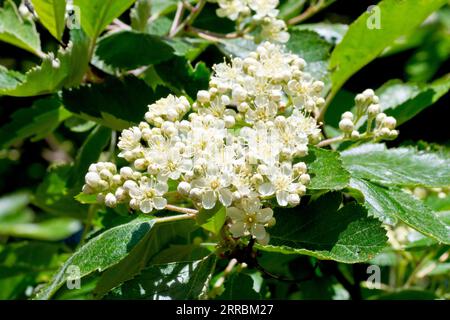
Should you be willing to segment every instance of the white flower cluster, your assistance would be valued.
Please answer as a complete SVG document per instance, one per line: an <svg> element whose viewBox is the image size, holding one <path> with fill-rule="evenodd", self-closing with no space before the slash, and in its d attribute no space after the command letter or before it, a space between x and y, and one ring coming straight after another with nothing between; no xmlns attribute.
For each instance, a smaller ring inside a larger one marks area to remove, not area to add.
<svg viewBox="0 0 450 320"><path fill-rule="evenodd" d="M240 22L247 25L249 21L247 18L251 16L251 23L255 23L261 27L261 38L269 40L284 43L289 40L289 34L287 31L287 27L284 21L277 18L279 11L276 9L279 4L279 0L211 0L211 2L217 2L219 6L217 10L217 15L220 17L226 17L231 20Z"/></svg>
<svg viewBox="0 0 450 320"><path fill-rule="evenodd" d="M390 140L394 139L398 136L398 132L395 128L397 123L395 118L382 113L379 103L379 99L372 89L367 89L355 97L355 113L348 111L342 114L341 119L339 123L339 127L346 137L352 139L369 138L373 138L376 140ZM355 130L355 125L362 120L367 120L366 132L362 134L357 130Z"/></svg>
<svg viewBox="0 0 450 320"><path fill-rule="evenodd" d="M230 230L236 238L251 234L260 242L268 242L268 236L263 228L273 222L271 209L261 207L274 197L280 206L297 206L310 180L306 164L299 159L308 153L308 143L320 140L320 131L314 118L310 116L317 106L323 104L320 94L324 84L304 72L305 61L295 55L283 52L283 47L265 42L246 59L234 58L230 64L222 63L214 67L215 73L210 82L209 90L198 91L198 100L190 107L187 99L170 96L149 106L149 111L145 116L146 122L123 131L119 139L120 156L132 164L117 171L115 165L108 163L92 164L86 177L85 193L98 195L98 200L112 207L119 203L127 203L130 207L146 213L163 208L168 204L164 196L168 191L168 182L175 182L176 187L172 191L191 200L197 208L212 209L219 202L228 209L228 214L233 224Z"/></svg>

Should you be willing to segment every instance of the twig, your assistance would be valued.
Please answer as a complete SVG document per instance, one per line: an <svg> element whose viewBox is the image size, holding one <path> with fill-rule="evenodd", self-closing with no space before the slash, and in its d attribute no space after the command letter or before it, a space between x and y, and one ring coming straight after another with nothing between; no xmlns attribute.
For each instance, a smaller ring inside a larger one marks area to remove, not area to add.
<svg viewBox="0 0 450 320"><path fill-rule="evenodd" d="M299 15L288 20L287 23L289 25L294 25L302 22L308 19L320 11L324 9L334 2L336 0L332 0L328 2L324 0L319 0L317 3L309 7L309 8Z"/></svg>
<svg viewBox="0 0 450 320"><path fill-rule="evenodd" d="M169 205L166 205L165 209L170 211L182 213L190 215L197 215L199 211L195 209L179 207L178 206L167 204Z"/></svg>
<svg viewBox="0 0 450 320"><path fill-rule="evenodd" d="M175 32L177 29L183 16L185 7L183 2L178 2L176 11L174 19L169 32L169 37L172 37Z"/></svg>
<svg viewBox="0 0 450 320"><path fill-rule="evenodd" d="M199 0L199 1L195 7L191 10L191 12L183 22L179 24L175 31L169 35L172 38L176 36L186 28L186 27L191 25L195 20L203 9L206 4L206 0Z"/></svg>
<svg viewBox="0 0 450 320"><path fill-rule="evenodd" d="M345 137L343 136L338 136L336 137L327 139L322 141L317 144L317 147L322 147L330 145L334 143L344 141L345 139Z"/></svg>

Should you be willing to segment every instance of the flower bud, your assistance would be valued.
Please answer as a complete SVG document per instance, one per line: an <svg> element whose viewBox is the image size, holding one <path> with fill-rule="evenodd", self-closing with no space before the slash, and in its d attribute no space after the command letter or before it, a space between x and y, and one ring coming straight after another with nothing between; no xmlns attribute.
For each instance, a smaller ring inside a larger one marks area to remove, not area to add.
<svg viewBox="0 0 450 320"><path fill-rule="evenodd" d="M300 182L304 185L308 185L310 182L310 175L305 173L306 174L303 174L301 175L299 181L300 179Z"/></svg>
<svg viewBox="0 0 450 320"><path fill-rule="evenodd" d="M293 165L293 170L294 168L295 173L300 174L300 175L306 173L307 169L306 163L302 162L300 162Z"/></svg>
<svg viewBox="0 0 450 320"><path fill-rule="evenodd" d="M236 121L235 122L235 117L228 115L224 117L225 125L226 128L231 128L235 125Z"/></svg>
<svg viewBox="0 0 450 320"><path fill-rule="evenodd" d="M105 197L105 205L109 207L115 207L117 203L117 199L116 198L112 193L108 193Z"/></svg>
<svg viewBox="0 0 450 320"><path fill-rule="evenodd" d="M355 131L352 131L351 135L351 139L354 139L355 140L360 138L360 134L357 130L353 130Z"/></svg>
<svg viewBox="0 0 450 320"><path fill-rule="evenodd" d="M180 194L184 196L188 196L191 189L191 185L188 182L182 181L178 184L177 189L177 190Z"/></svg>
<svg viewBox="0 0 450 320"><path fill-rule="evenodd" d="M85 177L85 180L86 184L93 188L96 188L99 184L101 180L100 176L95 172L88 172Z"/></svg>
<svg viewBox="0 0 450 320"><path fill-rule="evenodd" d="M348 133L352 132L354 127L353 121L347 118L343 118L339 123L339 127L343 132Z"/></svg>
<svg viewBox="0 0 450 320"><path fill-rule="evenodd" d="M385 118L386 118L386 114L384 113L379 113L376 117L376 121L378 124L382 123Z"/></svg>
<svg viewBox="0 0 450 320"><path fill-rule="evenodd" d="M384 127L385 127L389 129L394 129L397 123L395 118L390 116L389 116L385 118L382 123Z"/></svg>
<svg viewBox="0 0 450 320"><path fill-rule="evenodd" d="M354 117L352 112L348 111L346 112L345 112L341 115L341 119L348 119L352 121Z"/></svg>
<svg viewBox="0 0 450 320"><path fill-rule="evenodd" d="M289 194L287 200L289 205L294 206L296 206L300 204L300 196L298 194L292 193L293 194Z"/></svg>
<svg viewBox="0 0 450 320"><path fill-rule="evenodd" d="M380 105L376 104L372 104L368 107L367 111L368 115L370 118L374 118L376 115L380 113L381 109L380 110Z"/></svg>

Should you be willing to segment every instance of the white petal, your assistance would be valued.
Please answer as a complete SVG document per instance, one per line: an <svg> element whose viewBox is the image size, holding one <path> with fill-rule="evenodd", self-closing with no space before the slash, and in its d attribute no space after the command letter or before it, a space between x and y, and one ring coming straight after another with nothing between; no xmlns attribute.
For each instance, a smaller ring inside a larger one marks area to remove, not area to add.
<svg viewBox="0 0 450 320"><path fill-rule="evenodd" d="M229 207L226 209L227 215L227 216L236 221L242 221L245 216L245 213L241 210L235 207Z"/></svg>
<svg viewBox="0 0 450 320"><path fill-rule="evenodd" d="M186 159L182 161L180 168L185 172L190 171L192 168L192 160L188 159Z"/></svg>
<svg viewBox="0 0 450 320"><path fill-rule="evenodd" d="M179 179L181 175L181 171L177 171L179 170L172 172L169 176L169 178L173 180L177 180Z"/></svg>
<svg viewBox="0 0 450 320"><path fill-rule="evenodd" d="M144 194L140 188L136 187L135 188L129 189L129 193L132 198L138 199L142 199L144 195Z"/></svg>
<svg viewBox="0 0 450 320"><path fill-rule="evenodd" d="M145 213L150 213L153 209L152 202L149 200L145 200L141 202L139 207L142 212Z"/></svg>
<svg viewBox="0 0 450 320"><path fill-rule="evenodd" d="M251 234L256 237L255 238L259 240L264 238L266 235L266 231L263 225L259 224L254 224L251 228Z"/></svg>
<svg viewBox="0 0 450 320"><path fill-rule="evenodd" d="M270 208L263 208L258 212L257 217L258 222L264 223L263 224L268 222L273 216L273 210Z"/></svg>
<svg viewBox="0 0 450 320"><path fill-rule="evenodd" d="M167 204L167 200L165 198L161 197L156 197L153 199L154 205L154 206L157 210L161 210L165 208Z"/></svg>
<svg viewBox="0 0 450 320"><path fill-rule="evenodd" d="M269 244L270 238L269 232L268 234L266 231L266 236L262 239L257 239L258 243L262 244L260 245L265 245Z"/></svg>
<svg viewBox="0 0 450 320"><path fill-rule="evenodd" d="M215 206L217 199L217 198L216 194L212 191L208 191L204 193L202 197L202 204L203 208L207 209L211 209Z"/></svg>
<svg viewBox="0 0 450 320"><path fill-rule="evenodd" d="M265 196L269 196L273 194L275 190L274 186L270 183L265 183L261 185L260 185L258 189L258 191L261 195Z"/></svg>
<svg viewBox="0 0 450 320"><path fill-rule="evenodd" d="M232 236L236 238L244 236L246 232L246 227L244 223L242 222L235 222L230 228L230 232L234 235Z"/></svg>
<svg viewBox="0 0 450 320"><path fill-rule="evenodd" d="M277 201L280 206L287 206L288 204L288 199L289 193L286 191L277 191L276 194Z"/></svg>
<svg viewBox="0 0 450 320"><path fill-rule="evenodd" d="M155 185L155 190L159 193L157 194L162 195L168 191L168 185L169 184L160 182Z"/></svg>
<svg viewBox="0 0 450 320"><path fill-rule="evenodd" d="M223 188L219 190L219 199L222 204L226 207L230 206L232 202L233 197L232 193L229 189Z"/></svg>
<svg viewBox="0 0 450 320"><path fill-rule="evenodd" d="M249 198L245 203L245 207L247 211L253 213L259 211L261 204L258 198Z"/></svg>

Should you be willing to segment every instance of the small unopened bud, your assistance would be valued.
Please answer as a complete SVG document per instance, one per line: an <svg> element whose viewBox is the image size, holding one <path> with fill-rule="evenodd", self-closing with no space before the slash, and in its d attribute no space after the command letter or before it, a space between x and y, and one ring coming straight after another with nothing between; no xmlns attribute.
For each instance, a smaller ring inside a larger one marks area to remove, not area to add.
<svg viewBox="0 0 450 320"><path fill-rule="evenodd" d="M343 118L339 123L339 127L343 132L348 133L352 132L354 128L354 124L353 124L352 120L351 120L347 118Z"/></svg>
<svg viewBox="0 0 450 320"><path fill-rule="evenodd" d="M301 174L302 174L306 173L307 169L306 163L302 162L301 162L294 164L293 168L296 173Z"/></svg>
<svg viewBox="0 0 450 320"><path fill-rule="evenodd" d="M141 158L134 160L134 165L136 169L141 170L146 170L148 164L146 160L142 158Z"/></svg>
<svg viewBox="0 0 450 320"><path fill-rule="evenodd" d="M315 81L313 84L313 90L316 92L320 93L323 89L324 87L324 83L321 81Z"/></svg>
<svg viewBox="0 0 450 320"><path fill-rule="evenodd" d="M352 131L351 135L351 139L355 139L355 140L360 138L360 134L357 130L353 130L355 131Z"/></svg>
<svg viewBox="0 0 450 320"><path fill-rule="evenodd" d="M308 185L310 182L310 175L308 174L302 174L300 177L300 182L304 185Z"/></svg>
<svg viewBox="0 0 450 320"><path fill-rule="evenodd" d="M393 139L397 138L398 134L398 131L396 130L391 130L389 134L389 138L392 139Z"/></svg>
<svg viewBox="0 0 450 320"><path fill-rule="evenodd" d="M297 206L300 202L300 196L298 194L292 193L293 194L289 194L287 200L289 205L293 206Z"/></svg>
<svg viewBox="0 0 450 320"><path fill-rule="evenodd" d="M379 104L373 104L369 106L367 110L368 116L371 118L375 117L376 115L380 113L381 109Z"/></svg>
<svg viewBox="0 0 450 320"><path fill-rule="evenodd" d="M383 123L383 126L389 129L394 129L396 125L396 119L393 117L389 116L385 118L382 123Z"/></svg>
<svg viewBox="0 0 450 320"><path fill-rule="evenodd" d="M107 180L112 179L113 175L109 170L105 169L104 169L100 171L100 176L103 180Z"/></svg>
<svg viewBox="0 0 450 320"><path fill-rule="evenodd" d="M224 119L225 124L226 128L231 128L235 125L236 121L235 122L235 117L228 115L229 116L225 116Z"/></svg>
<svg viewBox="0 0 450 320"><path fill-rule="evenodd" d="M85 181L87 185L91 186L93 188L97 187L99 183L101 180L100 176L95 172L88 172L85 177Z"/></svg>
<svg viewBox="0 0 450 320"><path fill-rule="evenodd" d="M183 181L179 183L177 187L177 191L182 195L185 196L189 195L190 189L191 191L191 185L187 182Z"/></svg>
<svg viewBox="0 0 450 320"><path fill-rule="evenodd" d="M130 207L131 208L135 210L138 210L139 208L139 200L135 199L131 199L129 203Z"/></svg>
<svg viewBox="0 0 450 320"><path fill-rule="evenodd" d="M376 121L378 124L382 123L385 118L386 118L386 114L384 113L379 113L376 117Z"/></svg>
<svg viewBox="0 0 450 320"><path fill-rule="evenodd" d="M117 203L117 199L116 198L112 193L108 193L105 197L105 205L109 207L115 207Z"/></svg>
<svg viewBox="0 0 450 320"><path fill-rule="evenodd" d="M238 107L238 111L242 113L245 113L249 108L249 107L248 103L244 102L243 102L239 104Z"/></svg>
<svg viewBox="0 0 450 320"><path fill-rule="evenodd" d="M354 117L352 112L348 111L346 112L345 112L341 115L341 119L348 119L352 121Z"/></svg>

